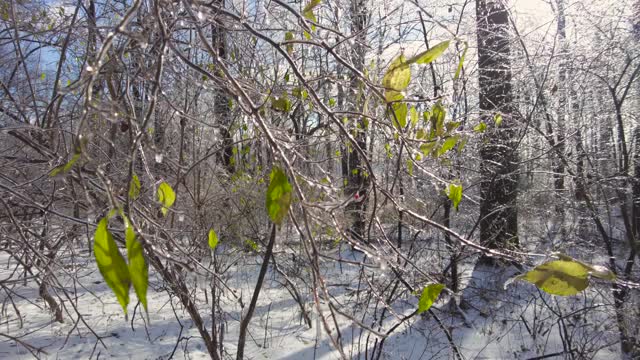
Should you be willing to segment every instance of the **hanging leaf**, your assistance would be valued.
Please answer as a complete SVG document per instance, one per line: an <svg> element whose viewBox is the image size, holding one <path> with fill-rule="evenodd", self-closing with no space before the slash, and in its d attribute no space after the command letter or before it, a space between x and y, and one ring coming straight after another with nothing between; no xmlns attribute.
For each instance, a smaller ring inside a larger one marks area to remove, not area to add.
<svg viewBox="0 0 640 360"><path fill-rule="evenodd" d="M484 122L481 122L473 128L474 131L480 133L484 132L486 130L487 126Z"/></svg>
<svg viewBox="0 0 640 360"><path fill-rule="evenodd" d="M400 92L407 88L411 79L411 71L408 63L406 63L404 55L401 54L390 64L389 68L383 78L382 85L386 89L385 96L386 101L389 102L400 100L405 97Z"/></svg>
<svg viewBox="0 0 640 360"><path fill-rule="evenodd" d="M289 41L294 40L294 34L291 32L286 32L285 35L285 41ZM286 50L289 55L292 55L293 53L293 44L287 44L286 46Z"/></svg>
<svg viewBox="0 0 640 360"><path fill-rule="evenodd" d="M305 7L303 10L303 16L307 19L313 22L317 22L315 15L314 16L313 11L321 2L321 0L311 0Z"/></svg>
<svg viewBox="0 0 640 360"><path fill-rule="evenodd" d="M407 108L407 104L403 102L398 103L393 103L392 105L393 113L389 115L391 116L393 125L398 129L401 130L405 128L407 121L406 121L408 109Z"/></svg>
<svg viewBox="0 0 640 360"><path fill-rule="evenodd" d="M148 265L145 260L143 253L142 245L138 240L132 225L128 219L125 218L125 233L128 262L128 269L131 280L138 299L146 311L148 311L147 302L148 278Z"/></svg>
<svg viewBox="0 0 640 360"><path fill-rule="evenodd" d="M415 107L416 106L412 106L409 111L410 115L411 123L412 127L415 127L418 121L419 116Z"/></svg>
<svg viewBox="0 0 640 360"><path fill-rule="evenodd" d="M141 184L137 175L134 173L131 180L129 188L129 198L133 200L137 199L139 196L141 188Z"/></svg>
<svg viewBox="0 0 640 360"><path fill-rule="evenodd" d="M79 152L75 152L72 158L65 164L58 166L53 169L52 170L49 175L52 177L56 176L59 174L63 173L67 173L81 157L81 153Z"/></svg>
<svg viewBox="0 0 640 360"><path fill-rule="evenodd" d="M465 46L461 57L455 74L454 76L454 80L457 80L459 77L461 73L468 48L468 44L469 43L465 42Z"/></svg>
<svg viewBox="0 0 640 360"><path fill-rule="evenodd" d="M457 144L458 140L458 136L452 136L447 138L444 142L442 146L437 152L437 157L438 157L444 154L448 151L452 149Z"/></svg>
<svg viewBox="0 0 640 360"><path fill-rule="evenodd" d="M412 63L423 64L428 64L432 62L442 55L443 53L448 47L450 43L450 40L447 40L438 44L427 50L413 57L406 62L409 64L414 64Z"/></svg>
<svg viewBox="0 0 640 360"><path fill-rule="evenodd" d="M446 116L446 110L443 104L439 101L433 105L431 112L431 126L432 124L431 132L437 136L443 135L445 131L444 125L444 121Z"/></svg>
<svg viewBox="0 0 640 360"><path fill-rule="evenodd" d="M157 192L159 202L163 205L161 210L164 216L166 216L169 208L174 204L176 197L175 193L169 184L162 182L159 186Z"/></svg>
<svg viewBox="0 0 640 360"><path fill-rule="evenodd" d="M524 280L536 285L540 289L550 294L562 296L568 296L577 294L587 288L589 284L589 268L586 267L574 261L556 260L538 266L526 273L517 277L517 279Z"/></svg>
<svg viewBox="0 0 640 360"><path fill-rule="evenodd" d="M218 242L218 238L216 232L212 229L211 228L208 234L208 243L211 249L214 250L217 246Z"/></svg>
<svg viewBox="0 0 640 360"><path fill-rule="evenodd" d="M496 127L499 127L501 124L503 119L501 114L500 113L496 113L494 116L494 120Z"/></svg>
<svg viewBox="0 0 640 360"><path fill-rule="evenodd" d="M94 235L94 252L98 268L108 286L113 290L126 315L127 311L127 306L129 302L129 290L131 283L128 267L117 246L111 234L107 229L108 223L108 218L106 217L99 222Z"/></svg>
<svg viewBox="0 0 640 360"><path fill-rule="evenodd" d="M457 212L458 210L458 206L462 199L462 185L453 183L448 185L448 187L446 192L448 197L451 201L453 204Z"/></svg>
<svg viewBox="0 0 640 360"><path fill-rule="evenodd" d="M408 172L410 176L413 176L413 171L414 165L412 160L411 159L407 159L406 162Z"/></svg>
<svg viewBox="0 0 640 360"><path fill-rule="evenodd" d="M430 308L436 300L445 286L444 284L430 284L424 288L421 295L419 299L418 308L418 314L422 313L430 309Z"/></svg>
<svg viewBox="0 0 640 360"><path fill-rule="evenodd" d="M266 207L271 220L277 225L281 225L283 220L288 213L291 201L291 195L292 187L286 175L283 170L277 167L274 167L271 172L270 177L270 183L266 195Z"/></svg>
<svg viewBox="0 0 640 360"><path fill-rule="evenodd" d="M284 95L281 97L276 99L272 98L272 109L276 111L287 113L291 110L292 106L286 94L282 94Z"/></svg>

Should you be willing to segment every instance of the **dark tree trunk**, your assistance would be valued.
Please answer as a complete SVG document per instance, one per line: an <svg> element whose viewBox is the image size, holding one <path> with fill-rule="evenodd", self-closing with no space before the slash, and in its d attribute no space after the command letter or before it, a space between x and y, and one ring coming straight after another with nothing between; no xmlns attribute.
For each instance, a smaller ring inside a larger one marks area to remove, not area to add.
<svg viewBox="0 0 640 360"><path fill-rule="evenodd" d="M222 139L222 144L223 148L219 158L221 162L229 174L235 173L235 164L233 150L233 137L230 99L221 88L217 90L215 97L214 111L220 128L220 135ZM218 58L225 60L227 52L225 37L225 33L222 23L211 24L211 39L213 47L217 52ZM218 6L224 7L224 0L215 0Z"/></svg>
<svg viewBox="0 0 640 360"><path fill-rule="evenodd" d="M359 240L365 237L368 178L363 165L363 160L354 148L345 148L342 155L342 168L343 176L346 181L345 188L345 194L353 198L346 208L347 213L351 215L353 219L352 232ZM351 14L352 18L351 29L356 38L352 54L353 67L362 72L365 68L366 38L365 28L368 21L369 13L364 0L352 0ZM364 95L361 90L363 86L360 79L352 73L350 86L352 106L352 110L361 113ZM353 121L354 137L359 147L366 151L367 137L365 122L362 117L355 117Z"/></svg>
<svg viewBox="0 0 640 360"><path fill-rule="evenodd" d="M480 231L482 243L491 248L497 248L517 245L517 202L518 156L516 151L517 135L516 122L513 118L512 94L508 21L508 13L502 1L477 0L476 7L478 37L480 106L484 121L488 126L481 150L481 176ZM497 127L493 118L496 113L500 113L504 121Z"/></svg>

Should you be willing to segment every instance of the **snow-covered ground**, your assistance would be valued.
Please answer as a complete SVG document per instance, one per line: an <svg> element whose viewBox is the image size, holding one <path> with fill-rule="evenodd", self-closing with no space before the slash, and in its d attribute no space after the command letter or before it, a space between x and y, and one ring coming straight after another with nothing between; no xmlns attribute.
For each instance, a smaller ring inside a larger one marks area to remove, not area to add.
<svg viewBox="0 0 640 360"><path fill-rule="evenodd" d="M456 358L442 328L451 333L455 344L466 359L524 359L564 352L563 341L574 349L575 358L613 359L620 357L616 329L607 289L596 287L582 295L563 299L542 294L529 284L516 283L505 289L501 284L515 273L511 267L499 272L492 268L474 267L469 263L462 267L463 304L456 306L450 295L445 294L432 308L441 321L442 327L429 314L412 317L387 337L381 359L451 359ZM92 257L85 251L63 259L65 269L56 269L56 277L70 296L66 299L59 289L49 288L56 298L65 300L64 323L55 322L34 281L12 282L18 274L13 273L15 263L5 254L0 255L3 305L0 321L0 358L13 359L43 358L52 359L70 359L109 358L128 359L209 358L203 343L177 298L171 296L152 269L148 296L150 324L142 315L133 291L127 320L111 291L102 280ZM299 305L282 285L283 277L270 268L250 327L245 354L250 359L333 359L340 357L323 331L318 331L319 322L308 287L291 276L312 317L312 329L303 322ZM377 331L384 332L417 308L417 297L407 292L391 303L381 327L373 317L375 306L379 317L381 304L373 293L364 298L356 293L360 275L359 266L323 261L327 287L335 305ZM225 273L227 285L248 305L258 272L260 258L247 253ZM344 352L349 357L363 359L370 354L376 335L360 327L347 317L337 315ZM220 299L225 318L224 358L235 358L241 306L228 292ZM202 278L192 278L188 286L197 295L199 311L210 329L210 296L205 299L204 290L208 281ZM380 289L391 280L389 269L372 268L365 278ZM338 255L351 260L363 261L363 254L344 250ZM290 264L279 264L286 272ZM323 310L328 312L327 304L323 299Z"/></svg>

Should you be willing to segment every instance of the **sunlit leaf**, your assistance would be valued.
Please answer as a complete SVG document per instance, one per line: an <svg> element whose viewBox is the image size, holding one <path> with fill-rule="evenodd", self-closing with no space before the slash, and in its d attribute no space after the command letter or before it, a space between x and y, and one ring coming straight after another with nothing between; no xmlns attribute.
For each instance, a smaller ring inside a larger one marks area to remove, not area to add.
<svg viewBox="0 0 640 360"><path fill-rule="evenodd" d="M418 308L418 314L422 313L430 309L430 308L437 299L441 292L445 288L445 284L430 284L424 288L421 295L419 299Z"/></svg>
<svg viewBox="0 0 640 360"><path fill-rule="evenodd" d="M294 39L294 34L291 32L286 32L285 35L285 41L290 41ZM293 44L287 44L286 46L286 50L289 55L292 55L293 53Z"/></svg>
<svg viewBox="0 0 640 360"><path fill-rule="evenodd" d="M176 197L175 193L169 184L162 182L159 186L157 192L159 202L163 205L161 211L165 217L169 208L174 204Z"/></svg>
<svg viewBox="0 0 640 360"><path fill-rule="evenodd" d="M438 44L427 50L413 57L406 62L409 64L414 64L412 63L423 64L428 64L432 62L442 55L443 53L448 47L450 43L450 40L447 40Z"/></svg>
<svg viewBox="0 0 640 360"><path fill-rule="evenodd" d="M438 150L437 155L438 157L444 154L448 151L452 149L456 145L458 141L458 137L456 136L451 136L446 139L443 144L442 147Z"/></svg>
<svg viewBox="0 0 640 360"><path fill-rule="evenodd" d="M540 289L550 294L562 296L568 296L577 294L587 288L589 284L589 275L590 269L582 264L574 261L559 260L555 260L537 266L532 270L524 274L518 276L517 279L524 280L536 285Z"/></svg>
<svg viewBox="0 0 640 360"><path fill-rule="evenodd" d="M128 219L125 222L125 233L127 252L129 274L138 299L146 311L148 310L147 303L148 277L148 265L145 260L143 253L142 245L138 239L132 226Z"/></svg>
<svg viewBox="0 0 640 360"><path fill-rule="evenodd" d="M496 127L499 127L501 124L503 120L502 115L500 113L496 113L494 116L494 120Z"/></svg>
<svg viewBox="0 0 640 360"><path fill-rule="evenodd" d="M129 289L131 284L131 280L128 267L117 246L111 234L108 230L108 218L106 217L99 222L94 235L94 252L98 268L108 286L112 289L116 296L126 315L127 312L127 306L129 302Z"/></svg>
<svg viewBox="0 0 640 360"><path fill-rule="evenodd" d="M481 122L473 128L474 131L480 133L484 132L486 130L487 126L484 122Z"/></svg>
<svg viewBox="0 0 640 360"><path fill-rule="evenodd" d="M210 247L212 250L216 248L218 244L218 237L216 233L213 229L210 229L209 233L208 234L208 243Z"/></svg>
<svg viewBox="0 0 640 360"><path fill-rule="evenodd" d="M271 170L270 179L270 183L266 195L266 207L270 218L276 225L281 225L289 210L291 199L291 195L292 187L288 180L287 176L282 169L275 167Z"/></svg>
<svg viewBox="0 0 640 360"><path fill-rule="evenodd" d="M288 98L286 94L285 94L281 97L276 99L272 98L272 109L280 112L284 112L286 113L290 111L292 107L291 103Z"/></svg>
<svg viewBox="0 0 640 360"><path fill-rule="evenodd" d="M465 59L468 49L468 44L469 43L465 42L465 46L461 57L455 74L454 76L454 80L457 80L459 77L464 64Z"/></svg>
<svg viewBox="0 0 640 360"><path fill-rule="evenodd" d="M133 200L137 199L140 193L141 188L141 184L137 175L134 173L131 180L129 190L129 198Z"/></svg>
<svg viewBox="0 0 640 360"><path fill-rule="evenodd" d="M451 183L448 187L446 192L448 197L451 201L454 206L455 209L458 210L459 203L461 202L462 198L462 185L460 184Z"/></svg>
<svg viewBox="0 0 640 360"><path fill-rule="evenodd" d="M407 120L407 114L408 110L407 108L407 104L403 102L398 103L393 103L392 105L393 113L389 115L391 116L392 122L395 127L400 130L406 126Z"/></svg>
<svg viewBox="0 0 640 360"><path fill-rule="evenodd" d="M398 100L398 97L403 96L398 92L400 92L407 88L411 79L411 71L408 63L406 63L404 55L401 54L393 60L383 78L382 83L383 87L386 89L385 98L387 102Z"/></svg>
<svg viewBox="0 0 640 360"><path fill-rule="evenodd" d="M81 153L77 152L76 152L69 161L65 164L58 166L53 169L52 170L49 175L52 177L56 176L62 173L67 173L81 157Z"/></svg>
<svg viewBox="0 0 640 360"><path fill-rule="evenodd" d="M315 15L314 16L313 11L321 2L321 0L311 0L305 7L302 12L304 17L313 22L317 22Z"/></svg>

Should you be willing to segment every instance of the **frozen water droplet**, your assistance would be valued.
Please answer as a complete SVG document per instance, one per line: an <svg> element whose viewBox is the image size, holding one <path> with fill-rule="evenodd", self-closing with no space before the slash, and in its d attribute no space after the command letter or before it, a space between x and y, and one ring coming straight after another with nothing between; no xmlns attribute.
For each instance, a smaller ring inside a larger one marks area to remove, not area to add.
<svg viewBox="0 0 640 360"><path fill-rule="evenodd" d="M200 11L197 13L197 17L200 21L204 19L204 13L203 15L202 11Z"/></svg>
<svg viewBox="0 0 640 360"><path fill-rule="evenodd" d="M94 68L92 66L88 65L86 67L86 71L89 72L89 73L94 71Z"/></svg>
<svg viewBox="0 0 640 360"><path fill-rule="evenodd" d="M163 155L161 153L157 153L155 156L155 161L158 163L162 163L163 159Z"/></svg>
<svg viewBox="0 0 640 360"><path fill-rule="evenodd" d="M178 218L179 223L180 222L183 222L184 220L184 214L180 214Z"/></svg>

